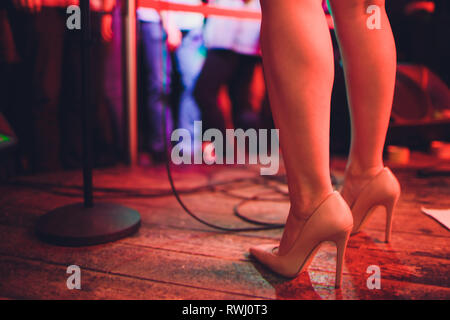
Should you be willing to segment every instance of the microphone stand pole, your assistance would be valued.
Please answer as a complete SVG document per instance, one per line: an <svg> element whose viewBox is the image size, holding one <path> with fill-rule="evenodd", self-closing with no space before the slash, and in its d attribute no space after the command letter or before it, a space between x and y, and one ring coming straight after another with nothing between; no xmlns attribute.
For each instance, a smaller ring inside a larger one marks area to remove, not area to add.
<svg viewBox="0 0 450 320"><path fill-rule="evenodd" d="M92 45L90 19L90 0L80 0L81 16L81 44L82 51L81 55L82 83L81 101L82 106L83 152L83 192L84 202L69 205L55 209L45 214L38 219L36 227L36 232L39 238L46 242L57 245L70 246L81 246L92 245L114 241L130 235L138 230L141 222L139 213L135 210L113 203L94 203L93 194L93 180L92 173L93 169L92 130L92 113L95 109L92 103L90 89L90 64Z"/></svg>

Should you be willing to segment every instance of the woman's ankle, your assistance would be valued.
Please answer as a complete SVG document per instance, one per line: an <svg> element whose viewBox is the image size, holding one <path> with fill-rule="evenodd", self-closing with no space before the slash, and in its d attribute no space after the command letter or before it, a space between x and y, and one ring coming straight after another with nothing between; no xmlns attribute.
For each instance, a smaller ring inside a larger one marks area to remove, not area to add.
<svg viewBox="0 0 450 320"><path fill-rule="evenodd" d="M362 166L358 164L350 163L346 168L343 184L340 192L342 196L347 202L351 207L365 185L371 181L384 167L383 163L373 165L369 166Z"/></svg>
<svg viewBox="0 0 450 320"><path fill-rule="evenodd" d="M291 205L290 214L295 216L296 220L305 220L309 218L313 214L315 210L323 201L327 196L333 192L331 184L329 187L325 187L315 190L305 191L301 194L291 198Z"/></svg>
<svg viewBox="0 0 450 320"><path fill-rule="evenodd" d="M377 164L367 165L362 165L357 163L351 162L349 162L345 170L345 179L365 179L370 178L375 176L384 168L384 164L382 162Z"/></svg>

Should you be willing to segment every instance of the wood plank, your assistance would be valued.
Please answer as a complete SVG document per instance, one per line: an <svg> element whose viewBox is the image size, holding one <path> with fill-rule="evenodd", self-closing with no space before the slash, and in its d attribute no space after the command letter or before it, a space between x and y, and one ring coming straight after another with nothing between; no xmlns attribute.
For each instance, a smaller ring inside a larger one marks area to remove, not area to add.
<svg viewBox="0 0 450 320"><path fill-rule="evenodd" d="M113 270L132 254L136 247L141 248L169 250L175 253L186 254L238 261L249 261L248 250L250 246L262 243L277 243L270 238L258 238L236 234L230 234L184 230L175 230L162 228L144 229L134 236L112 244L83 248L70 248L56 247L45 244L36 243L36 239L24 229L0 226L0 252L11 255L18 254L23 257L27 257L58 263L85 265L107 271ZM416 247L411 246L410 250L396 247L399 243L405 243L404 239L399 241L394 237L391 244L378 243L368 236L357 235L350 240L347 255L347 273L354 274L365 273L368 266L373 264L378 265L382 268L384 278L394 280L450 287L450 263L440 254L449 255L448 249L442 249L446 239L440 238L435 239L424 235L421 240L410 236L408 243L416 241L424 246L421 251ZM335 267L335 249L333 245L323 246L310 266L311 270L333 272ZM103 261L111 256L121 258ZM434 247L430 244L431 240L435 240ZM7 245L12 242L14 247Z"/></svg>
<svg viewBox="0 0 450 320"><path fill-rule="evenodd" d="M41 262L11 257L2 257L0 264L0 271L4 279L0 284L0 294L15 299L173 299L247 299L247 296L241 296L234 293L227 293L175 285L141 278L136 278L124 275L110 274L82 269L82 290L68 290L65 286L67 276L65 267ZM281 299L353 299L357 298L366 299L384 299L388 298L405 299L413 298L420 299L448 299L449 295L448 289L390 281L382 281L382 290L372 290L355 288L354 279L344 277L344 285L342 290L334 290L331 284L334 274L317 271L315 272L304 273L294 280L276 281L269 280L274 286L274 298Z"/></svg>
<svg viewBox="0 0 450 320"><path fill-rule="evenodd" d="M336 298L334 286L334 272L321 271L310 268L293 281L275 275L259 264L253 261L249 263L207 258L170 252L139 248L135 250L135 256L131 261L120 266L116 272L128 274L151 279L155 277L172 281L176 283L195 284L204 288L215 288L219 282L221 287L229 291L238 292L242 294L258 295L268 298L318 299L316 288L319 287L329 294L331 298ZM370 290L366 288L367 275L359 270L357 274L344 273L344 289L340 291L344 298L361 298L365 299L380 298L419 298L423 297L450 298L450 289L407 282L391 281L382 273L384 290ZM154 260L159 261L156 266Z"/></svg>
<svg viewBox="0 0 450 320"><path fill-rule="evenodd" d="M61 268L75 263L90 272L125 278L131 281L159 283L166 286L155 296L170 297L173 286L200 290L199 296L209 298L208 292L249 297L293 299L357 299L394 299L427 298L450 299L450 251L448 231L419 211L421 205L450 207L450 178L438 178L418 179L405 170L397 174L405 188L396 212L392 242L388 245L381 242L384 237L384 214L374 216L362 233L350 238L343 290L334 291L335 248L331 245L323 246L307 271L294 280L287 280L272 273L248 257L248 247L262 243L276 243L281 235L281 230L258 232L232 233L217 232L200 224L184 213L172 197L148 198L115 198L111 201L127 205L141 212L143 226L135 236L110 244L85 248L66 248L50 246L37 241L32 232L37 217L53 208L74 202L75 198L52 194L39 189L14 186L0 186L0 253L15 261L2 267L2 276L20 260L22 271L31 278L45 273L49 265ZM204 191L200 193L182 196L188 205L202 217L212 222L227 226L242 227L244 223L232 215L232 208L239 200L225 194ZM121 168L96 171L96 185L104 187L148 188L159 189L169 188L162 168L148 170ZM177 187L191 188L213 181L255 176L255 171L238 168L195 168L176 168ZM250 217L279 221L285 218L288 208L287 203L273 202L251 202L242 207L242 212ZM82 180L79 173L68 172L24 178L24 181L59 183L78 186ZM261 184L234 182L229 192L242 196L250 196L271 190ZM379 265L382 273L382 290L370 290L366 288L367 268L369 264ZM103 284L101 297L113 296L107 284ZM11 275L10 281L20 288L20 280ZM22 297L12 293L6 294L0 291L0 297ZM138 296L144 296L147 292L142 288ZM55 288L53 294L57 294L59 289Z"/></svg>
<svg viewBox="0 0 450 320"><path fill-rule="evenodd" d="M212 230L200 224L187 215L171 197L167 197L159 199L151 199L146 201L133 199L116 199L112 201L130 206L140 212L144 224L162 224L168 226L207 230ZM16 226L33 227L38 216L56 207L72 203L75 199L58 197L43 192L33 195L34 200L28 200L26 205L19 203L2 205L2 214L0 218L0 224ZM217 224L232 227L241 227L247 225L233 215L232 210L237 201L222 195L202 193L198 195L184 196L183 199L189 207L201 217ZM400 202L394 217L393 234L404 232L415 234L423 233L448 237L449 233L434 220L424 215L415 204L407 204ZM250 203L242 206L242 213L252 218L278 222L283 221L287 211L287 205L276 202L271 203L263 202L261 203ZM364 230L384 231L385 222L384 213L373 215ZM18 198L25 199L32 197L17 193ZM277 236L280 231L272 231L272 235ZM214 210L210 210L213 205Z"/></svg>
<svg viewBox="0 0 450 320"><path fill-rule="evenodd" d="M450 287L450 260L442 257L439 252L423 254L424 251L402 250L395 246L396 242L389 244L377 243L368 237L360 239L352 237L347 252L347 268L345 272L354 275L365 274L369 265L377 265L381 267L383 279L388 279L415 283L432 284L437 286ZM124 242L151 248L161 248L168 249L173 251L228 259L247 261L248 257L248 247L262 243L278 243L264 239L259 240L251 237L244 237L237 235L207 235L184 238L179 238L173 242L169 241L152 241L151 230L145 239L128 239ZM335 245L325 244L320 250L310 265L310 270L334 272L335 268ZM181 247L179 241L184 242ZM436 242L436 251L439 246ZM429 240L425 235L424 240Z"/></svg>
<svg viewBox="0 0 450 320"><path fill-rule="evenodd" d="M214 257L232 260L248 261L248 251L249 247L263 243L276 243L280 236L274 237L262 232L257 236L234 233L208 232L180 229L173 229L160 226L144 227L135 235L114 243L103 246L88 247L87 249L56 247L37 242L33 234L22 228L14 228L0 225L0 250L6 253L20 252L25 255L29 250L32 257L39 258L44 260L53 256L49 253L56 251L58 257L64 257L65 261L75 256L83 258L85 254L87 258L93 255L102 257L108 255L106 247L119 251L118 244L125 244L173 251ZM375 232L370 234L361 233L352 237L349 243L349 250L362 251L375 251L386 252L387 257L392 256L403 261L409 261L408 265L425 265L431 261L450 260L450 248L446 246L448 239L439 237L432 237L425 235L417 236L404 233L394 236L390 245L376 240L384 234ZM333 270L335 262L330 260L331 266L324 270ZM328 252L333 255L335 249L331 246Z"/></svg>
<svg viewBox="0 0 450 320"><path fill-rule="evenodd" d="M444 236L448 236L448 231L440 226L437 222L420 212L420 205L437 206L450 206L450 193L449 179L433 178L427 179L424 183L423 179L403 178L408 182L404 188L402 197L396 210L393 225L394 232L401 232L424 233ZM75 202L76 199L51 195L43 191L33 190L31 194L26 190L13 190L13 196L8 196L6 200L0 196L0 204L4 212L1 218L0 223L21 226L32 226L32 221L40 212L44 213L56 207ZM187 205L202 217L216 223L233 227L238 227L244 224L232 216L232 207L240 201L217 193L200 193L195 195L181 196ZM164 221L165 225L173 225L192 226L196 228L201 228L197 222L191 223L191 218L184 213L172 197L145 199L118 199L111 195L113 201L123 203L138 209L144 213L144 222L151 223L161 222L159 208L166 211ZM122 186L133 183L142 186L166 185L161 174L157 175L153 171L145 175L139 170L135 172L127 170L122 173L120 169L116 169L116 173L105 173L106 177L104 182L103 173L99 172L101 184L107 181L109 187L118 186L118 181L123 182ZM284 221L289 205L279 203L270 207L273 212L269 212L268 202L255 202L243 206L243 213L252 217L280 222ZM186 178L181 172L176 178L180 188L195 181L197 186L206 183L207 178L194 179L188 170ZM365 229L384 230L385 220L384 214L376 214L370 220ZM240 189L238 184L231 192L245 196L254 195L269 190L261 186L257 186L253 189L245 188ZM223 174L230 169L221 169ZM117 175L124 178L117 179ZM241 170L244 175L246 170ZM113 185L113 179L117 181Z"/></svg>
<svg viewBox="0 0 450 320"><path fill-rule="evenodd" d="M66 284L68 275L64 266L6 256L1 256L0 271L2 278L0 285L0 295L6 296L10 299L93 299L150 299L154 300L171 299L204 299L208 296L212 299L249 299L249 297L212 290L205 290L193 287L189 287L141 279L89 270L81 269L81 290L68 290Z"/></svg>

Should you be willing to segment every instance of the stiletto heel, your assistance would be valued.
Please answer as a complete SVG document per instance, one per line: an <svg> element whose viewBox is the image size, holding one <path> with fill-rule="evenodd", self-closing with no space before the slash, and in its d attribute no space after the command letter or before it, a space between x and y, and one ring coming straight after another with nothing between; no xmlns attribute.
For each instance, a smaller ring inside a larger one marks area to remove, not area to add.
<svg viewBox="0 0 450 320"><path fill-rule="evenodd" d="M340 234L339 235L334 241L336 245L336 273L335 288L337 289L341 287L342 283L342 278L344 261L345 253L349 237L350 237L351 229L348 230Z"/></svg>
<svg viewBox="0 0 450 320"><path fill-rule="evenodd" d="M397 196L394 200L385 205L386 211L386 217L385 236L385 242L388 243L389 243L391 238L392 222L393 212L398 200L398 198Z"/></svg>
<svg viewBox="0 0 450 320"><path fill-rule="evenodd" d="M344 258L346 245L351 231L353 227L353 219L350 209L345 201L338 192L333 192L323 201L307 220L300 233L287 253L283 255L279 255L276 251L277 248L272 245L263 245L251 248L250 253L259 261L275 272L286 277L295 277L301 272L306 269L322 243L328 241L332 241L336 243L337 250L336 271L336 281L335 285L339 287L342 280L342 269Z"/></svg>
<svg viewBox="0 0 450 320"><path fill-rule="evenodd" d="M362 228L376 208L380 206L385 207L386 211L385 241L388 242L390 241L392 225L393 212L400 195L401 191L399 182L390 170L386 166L380 173L371 180L361 191L357 198L351 206L354 222L354 226L352 231L352 235L358 233Z"/></svg>

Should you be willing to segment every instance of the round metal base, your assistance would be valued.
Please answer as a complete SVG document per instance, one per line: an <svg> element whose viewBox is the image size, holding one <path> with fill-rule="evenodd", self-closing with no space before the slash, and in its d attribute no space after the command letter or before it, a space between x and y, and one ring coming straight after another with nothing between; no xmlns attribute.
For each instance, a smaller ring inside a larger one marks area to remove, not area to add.
<svg viewBox="0 0 450 320"><path fill-rule="evenodd" d="M83 203L79 203L58 208L46 214L39 218L36 227L36 232L39 238L46 242L56 245L67 246L83 246L94 245L114 241L130 235L134 233L139 229L141 220L139 213L135 210L117 204L107 203L97 203L91 208L86 208Z"/></svg>

